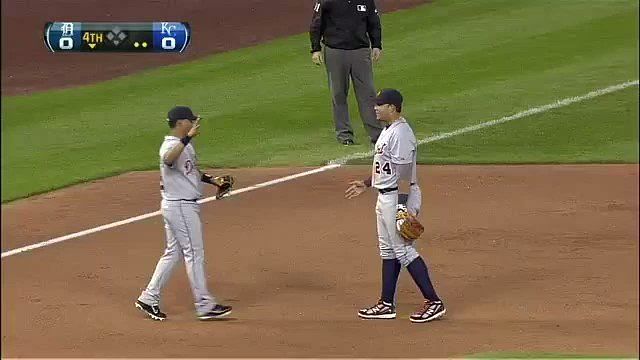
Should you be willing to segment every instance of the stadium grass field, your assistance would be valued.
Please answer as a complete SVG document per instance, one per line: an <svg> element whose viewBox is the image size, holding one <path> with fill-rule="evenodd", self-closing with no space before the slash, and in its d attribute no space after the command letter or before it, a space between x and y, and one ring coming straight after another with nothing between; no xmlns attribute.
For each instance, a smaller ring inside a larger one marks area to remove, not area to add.
<svg viewBox="0 0 640 360"><path fill-rule="evenodd" d="M157 168L157 149L167 129L164 119L167 109L176 104L188 104L204 116L201 136L196 142L203 166L234 167L320 165L333 158L369 150L352 96L353 121L360 145L344 147L335 142L325 70L310 64L307 33L249 48L211 56L194 62L161 68L89 86L2 98L2 201L5 202L81 182L129 171ZM565 0L561 1L491 0L476 2L442 0L417 8L384 15L384 56L375 69L377 87L398 87L406 97L405 113L420 138L493 119L526 109L638 78L638 1L628 0ZM638 86L619 92L433 144L420 151L422 163L513 163L638 162Z"/></svg>

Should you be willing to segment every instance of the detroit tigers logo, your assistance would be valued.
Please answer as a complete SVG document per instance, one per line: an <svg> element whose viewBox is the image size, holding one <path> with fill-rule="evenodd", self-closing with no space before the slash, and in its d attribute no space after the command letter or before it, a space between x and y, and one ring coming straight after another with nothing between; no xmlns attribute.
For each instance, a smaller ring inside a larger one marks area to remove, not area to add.
<svg viewBox="0 0 640 360"><path fill-rule="evenodd" d="M189 175L193 170L194 167L192 161L190 160L186 160L185 165L185 175Z"/></svg>
<svg viewBox="0 0 640 360"><path fill-rule="evenodd" d="M376 154L380 155L384 153L384 149L387 145L388 144L384 143L381 145L376 147Z"/></svg>

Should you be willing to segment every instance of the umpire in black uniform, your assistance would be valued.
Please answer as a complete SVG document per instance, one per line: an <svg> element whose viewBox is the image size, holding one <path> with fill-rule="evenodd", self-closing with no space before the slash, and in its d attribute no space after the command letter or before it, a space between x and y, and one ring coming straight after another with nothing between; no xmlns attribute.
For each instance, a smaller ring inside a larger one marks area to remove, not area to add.
<svg viewBox="0 0 640 360"><path fill-rule="evenodd" d="M313 62L318 65L325 63L333 102L333 112L337 140L346 146L354 144L352 128L350 122L347 102L350 80L352 79L362 121L372 143L376 141L382 129L382 125L376 118L374 110L375 89L373 78L372 61L377 63L382 51L381 37L382 31L378 11L374 0L316 0L310 28L311 49ZM321 41L325 45L323 55Z"/></svg>

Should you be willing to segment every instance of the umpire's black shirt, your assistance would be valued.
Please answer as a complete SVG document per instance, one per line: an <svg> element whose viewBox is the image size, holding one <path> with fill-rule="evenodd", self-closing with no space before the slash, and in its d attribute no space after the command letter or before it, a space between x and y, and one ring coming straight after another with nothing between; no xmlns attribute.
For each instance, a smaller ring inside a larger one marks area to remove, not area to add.
<svg viewBox="0 0 640 360"><path fill-rule="evenodd" d="M369 47L382 49L381 38L381 27L379 15L374 0L316 0L310 28L310 35L312 52L321 50L321 39L324 44L332 48L350 50Z"/></svg>

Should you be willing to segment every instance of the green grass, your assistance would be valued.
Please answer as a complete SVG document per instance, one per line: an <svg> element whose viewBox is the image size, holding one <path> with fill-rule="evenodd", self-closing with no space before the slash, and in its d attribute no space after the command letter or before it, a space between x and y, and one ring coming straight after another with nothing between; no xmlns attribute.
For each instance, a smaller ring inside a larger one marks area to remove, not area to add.
<svg viewBox="0 0 640 360"><path fill-rule="evenodd" d="M424 164L497 164L556 163L637 163L639 159L638 134L638 122L633 120L638 118L638 108L637 104L638 88L632 87L620 91L543 113L514 120L506 123L426 144L420 146L418 152L418 162ZM371 162L371 157L352 161L353 164L367 164Z"/></svg>
<svg viewBox="0 0 640 360"><path fill-rule="evenodd" d="M637 105L638 87L633 87L584 102L536 115L515 120L511 122L425 145L419 149L419 160L424 163L580 163L638 163L638 122L632 120L638 118L638 109Z"/></svg>
<svg viewBox="0 0 640 360"><path fill-rule="evenodd" d="M339 146L333 138L330 101L324 69L311 65L308 50L308 35L302 34L255 47L217 55L194 62L162 68L90 86L2 99L2 202L73 184L132 170L157 168L157 150L167 129L164 120L167 109L176 104L188 104L206 117L197 144L202 164L217 167L238 167L323 164L330 159L369 149L352 96L353 122L361 145L350 148ZM451 130L618 83L638 78L638 3L634 0L486 0L481 2L441 0L428 5L383 16L384 48L383 60L375 69L377 87L398 87L406 97L405 112L420 137ZM630 109L638 104L628 90L620 105L613 101L596 109L602 116L623 115L615 129L607 129L607 136L623 135L622 139L612 138L604 156L598 149L579 150L595 135L570 123L577 119L571 111L588 104L558 110L570 117L560 131L576 131L581 137L558 134L536 142L554 150L540 149L512 159L507 139L492 138L492 146L469 150L475 144L457 145L443 141L440 153L431 148L433 161L452 162L528 162L637 161L637 152L630 153L629 134L618 130L637 124L637 111L621 112L617 107ZM532 118L503 127L531 126L528 130L535 135L537 121ZM549 141L575 139L575 146L555 146ZM554 120L540 119L550 130Z"/></svg>
<svg viewBox="0 0 640 360"><path fill-rule="evenodd" d="M637 356L602 356L600 355L596 356L592 355L574 354L543 353L530 352L494 352L490 353L475 354L467 357L473 359L637 359Z"/></svg>

